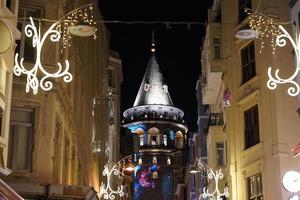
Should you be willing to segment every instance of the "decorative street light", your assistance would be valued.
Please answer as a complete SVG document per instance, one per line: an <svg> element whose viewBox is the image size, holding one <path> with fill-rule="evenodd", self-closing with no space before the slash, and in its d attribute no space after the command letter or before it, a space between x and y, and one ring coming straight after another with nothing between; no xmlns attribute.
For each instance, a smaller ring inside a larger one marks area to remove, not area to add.
<svg viewBox="0 0 300 200"><path fill-rule="evenodd" d="M219 189L219 180L222 180L224 176L221 169L215 171L215 173L211 168L208 174L208 180L213 180L214 178L215 184L215 188L213 192L210 192L208 188L203 188L203 192L202 196L204 199L209 198L209 200L222 200L223 195L224 196L228 198L229 196L228 188L229 187L225 186L223 194Z"/></svg>
<svg viewBox="0 0 300 200"><path fill-rule="evenodd" d="M31 69L27 69L23 64L24 58L21 58L19 63L19 54L16 52L15 59L14 73L16 76L20 76L23 74L27 75L27 79L26 90L27 94L32 88L34 94L37 94L39 87L44 91L48 91L52 89L53 83L48 78L58 78L62 77L65 82L72 82L72 75L69 71L69 61L65 59L65 66L64 68L60 62L57 62L58 68L53 74L45 69L41 62L41 54L43 45L48 36L52 42L59 42L61 35L59 31L54 29L59 24L58 22L51 25L49 29L45 33L42 37L40 30L38 30L31 16L30 19L30 24L25 26L25 35L32 38L32 45L36 50L36 57L35 62ZM42 75L40 81L38 78L38 72L40 71Z"/></svg>
<svg viewBox="0 0 300 200"><path fill-rule="evenodd" d="M120 160L109 169L109 164L107 164L104 166L103 175L107 177L107 181L106 186L102 181L100 188L100 194L101 198L103 196L104 199L115 199L117 195L118 196L123 197L124 195L124 186L122 185L117 185L115 190L111 184L113 175L114 176L123 176L123 173L124 171L129 172L133 172L134 170L134 166L132 163L132 155L130 155L125 157Z"/></svg>
<svg viewBox="0 0 300 200"><path fill-rule="evenodd" d="M201 196L202 197L205 198L203 199L209 198L209 200L222 200L223 195L224 196L228 198L229 196L228 186L225 187L223 192L220 192L219 185L219 180L222 180L224 176L221 169L214 171L214 170L209 168L205 163L200 160L202 159L196 158L196 162L194 166L190 169L190 173L193 174L200 173L198 172L203 172L207 173L207 175L208 181L213 180L214 180L215 184L215 187L213 192L209 192L211 191L209 189L204 187L203 189L203 193L200 195L199 200Z"/></svg>

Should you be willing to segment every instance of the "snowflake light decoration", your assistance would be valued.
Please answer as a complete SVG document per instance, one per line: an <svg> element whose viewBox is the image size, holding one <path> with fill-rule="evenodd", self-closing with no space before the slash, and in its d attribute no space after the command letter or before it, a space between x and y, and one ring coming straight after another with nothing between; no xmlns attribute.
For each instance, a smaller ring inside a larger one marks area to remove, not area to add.
<svg viewBox="0 0 300 200"><path fill-rule="evenodd" d="M32 89L34 94L37 94L39 87L45 91L50 91L53 87L53 83L47 79L50 78L58 78L63 77L64 82L72 82L72 75L69 71L69 64L68 60L65 60L65 65L64 69L60 62L57 63L58 69L53 73L46 70L43 66L41 62L41 51L44 43L49 35L51 42L59 42L61 35L55 28L58 24L58 22L51 25L49 29L45 33L42 37L40 33L37 29L33 21L32 17L29 17L30 22L31 23L25 26L25 35L32 38L32 45L36 50L36 57L34 65L31 69L26 69L23 64L24 58L20 58L20 63L18 59L20 54L16 53L15 58L14 74L17 76L21 76L23 74L27 75L26 91L27 93ZM38 74L40 76L39 70L40 71L42 76L40 80L38 78Z"/></svg>
<svg viewBox="0 0 300 200"><path fill-rule="evenodd" d="M201 195L204 199L209 198L209 200L222 200L222 196L229 197L228 187L226 186L223 193L220 192L219 187L219 180L223 179L224 176L220 169L214 172L211 168L207 176L208 178L208 180L210 180L214 179L215 183L215 188L213 192L211 194L208 188L203 188L203 194Z"/></svg>

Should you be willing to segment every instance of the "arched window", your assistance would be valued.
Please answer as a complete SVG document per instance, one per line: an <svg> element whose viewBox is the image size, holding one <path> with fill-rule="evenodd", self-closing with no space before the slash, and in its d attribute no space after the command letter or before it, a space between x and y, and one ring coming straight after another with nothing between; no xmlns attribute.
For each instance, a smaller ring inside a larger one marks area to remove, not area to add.
<svg viewBox="0 0 300 200"><path fill-rule="evenodd" d="M171 165L171 158L169 156L167 159L167 165Z"/></svg>
<svg viewBox="0 0 300 200"><path fill-rule="evenodd" d="M140 137L140 146L144 146L144 135L143 135L138 136Z"/></svg>
<svg viewBox="0 0 300 200"><path fill-rule="evenodd" d="M167 146L167 135L163 135L163 142L164 146Z"/></svg>
<svg viewBox="0 0 300 200"><path fill-rule="evenodd" d="M184 138L182 132L181 131L177 131L176 134L176 138L175 142L177 150L178 149L183 149L184 142Z"/></svg>
<svg viewBox="0 0 300 200"><path fill-rule="evenodd" d="M158 128L154 127L153 127L149 129L148 132L148 133L151 137L150 141L150 145L155 146L157 145L157 139L158 135L160 132Z"/></svg>
<svg viewBox="0 0 300 200"><path fill-rule="evenodd" d="M153 156L152 164L153 162L153 164L157 164L157 157L155 156Z"/></svg>

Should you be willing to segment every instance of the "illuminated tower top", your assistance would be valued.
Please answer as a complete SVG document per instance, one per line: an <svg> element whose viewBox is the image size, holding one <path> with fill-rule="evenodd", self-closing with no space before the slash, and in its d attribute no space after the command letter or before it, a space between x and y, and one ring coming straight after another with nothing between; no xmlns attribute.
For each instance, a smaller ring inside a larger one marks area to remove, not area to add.
<svg viewBox="0 0 300 200"><path fill-rule="evenodd" d="M142 81L139 90L132 108L127 109L123 114L124 118L124 126L129 128L138 121L147 121L151 123L151 121L156 123L168 121L179 127L183 130L183 134L187 132L187 127L186 127L183 119L184 113L181 109L177 108L174 106L168 90L168 86L165 82L158 63L155 54L156 51L154 37L152 38L151 50L152 54L149 61Z"/></svg>

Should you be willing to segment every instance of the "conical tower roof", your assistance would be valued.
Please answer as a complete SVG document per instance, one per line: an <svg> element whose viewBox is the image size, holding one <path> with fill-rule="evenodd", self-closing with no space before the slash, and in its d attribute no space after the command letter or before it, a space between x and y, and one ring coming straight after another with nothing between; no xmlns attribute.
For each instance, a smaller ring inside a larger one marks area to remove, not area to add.
<svg viewBox="0 0 300 200"><path fill-rule="evenodd" d="M164 83L164 79L159 67L158 63L156 59L155 54L153 54L150 59L140 87L134 103L133 107L145 105L160 105L173 106L173 104L172 100L168 91L168 86Z"/></svg>

